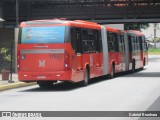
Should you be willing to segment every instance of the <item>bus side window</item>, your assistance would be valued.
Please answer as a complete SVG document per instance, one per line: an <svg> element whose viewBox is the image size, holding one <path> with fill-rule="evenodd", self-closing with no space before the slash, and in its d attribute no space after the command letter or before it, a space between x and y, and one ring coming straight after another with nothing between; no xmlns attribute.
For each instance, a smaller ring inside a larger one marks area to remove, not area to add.
<svg viewBox="0 0 160 120"><path fill-rule="evenodd" d="M136 37L137 41L137 49L140 50L140 42L138 38L139 37Z"/></svg>
<svg viewBox="0 0 160 120"><path fill-rule="evenodd" d="M123 42L124 52L126 51L125 46L125 44L124 35L122 35Z"/></svg>
<svg viewBox="0 0 160 120"><path fill-rule="evenodd" d="M77 53L82 53L82 48L81 35L81 29L79 28L75 28L75 37L76 45L76 49Z"/></svg>
<svg viewBox="0 0 160 120"><path fill-rule="evenodd" d="M122 52L125 52L125 46L124 39L124 35L121 35L121 40L122 48Z"/></svg>
<svg viewBox="0 0 160 120"><path fill-rule="evenodd" d="M138 48L139 51L140 49L140 41L137 36Z"/></svg>
<svg viewBox="0 0 160 120"><path fill-rule="evenodd" d="M71 44L73 48L74 51L77 52L76 37L75 30L75 28L71 28Z"/></svg>
<svg viewBox="0 0 160 120"><path fill-rule="evenodd" d="M111 52L109 51L114 51L114 45L113 34L110 32L107 33L108 46L108 51Z"/></svg>
<svg viewBox="0 0 160 120"><path fill-rule="evenodd" d="M139 50L139 43L136 35L135 40L136 41L135 46L136 50Z"/></svg>
<svg viewBox="0 0 160 120"><path fill-rule="evenodd" d="M122 46L121 35L118 35L119 47L119 51L122 52Z"/></svg>
<svg viewBox="0 0 160 120"><path fill-rule="evenodd" d="M90 29L88 29L88 36L89 48L89 52L95 52L96 51L95 42L95 37L94 30Z"/></svg>
<svg viewBox="0 0 160 120"><path fill-rule="evenodd" d="M135 38L134 36L131 36L132 46L132 50L135 51L136 50L135 43L136 43Z"/></svg>
<svg viewBox="0 0 160 120"><path fill-rule="evenodd" d="M125 52L125 47L124 40L124 36L123 35L119 35L119 51L121 52Z"/></svg>
<svg viewBox="0 0 160 120"><path fill-rule="evenodd" d="M143 47L143 43L142 36L140 36L138 37L140 44L140 50L141 50L145 49Z"/></svg>
<svg viewBox="0 0 160 120"><path fill-rule="evenodd" d="M117 33L112 33L113 35L113 40L115 45L114 48L115 46L114 50L115 52L119 52L119 44L118 37Z"/></svg>
<svg viewBox="0 0 160 120"><path fill-rule="evenodd" d="M95 41L96 51L99 52L101 51L101 48L100 43L101 45L100 41L99 32L100 31L96 30L94 32L95 37Z"/></svg>
<svg viewBox="0 0 160 120"><path fill-rule="evenodd" d="M135 50L139 50L139 43L137 37L138 36L133 37L135 38Z"/></svg>
<svg viewBox="0 0 160 120"><path fill-rule="evenodd" d="M129 47L129 51L132 52L132 46L131 35L128 35L128 39Z"/></svg>
<svg viewBox="0 0 160 120"><path fill-rule="evenodd" d="M139 47L137 36L135 38L135 43L136 41L135 45L137 51L139 49L138 45Z"/></svg>
<svg viewBox="0 0 160 120"><path fill-rule="evenodd" d="M84 53L88 53L89 52L88 43L88 36L87 29L82 29L82 52Z"/></svg>
<svg viewBox="0 0 160 120"><path fill-rule="evenodd" d="M147 43L145 40L145 36L142 37L143 50L143 51L147 51L148 50Z"/></svg>
<svg viewBox="0 0 160 120"><path fill-rule="evenodd" d="M95 37L94 30L90 29L82 29L82 39L83 53L87 53L94 52L96 51L95 42Z"/></svg>
<svg viewBox="0 0 160 120"><path fill-rule="evenodd" d="M138 46L139 46L137 37L135 35L135 49L138 50Z"/></svg>
<svg viewBox="0 0 160 120"><path fill-rule="evenodd" d="M99 40L100 48L100 52L102 52L103 51L102 46L102 42L101 31L99 31L98 35L99 33Z"/></svg>

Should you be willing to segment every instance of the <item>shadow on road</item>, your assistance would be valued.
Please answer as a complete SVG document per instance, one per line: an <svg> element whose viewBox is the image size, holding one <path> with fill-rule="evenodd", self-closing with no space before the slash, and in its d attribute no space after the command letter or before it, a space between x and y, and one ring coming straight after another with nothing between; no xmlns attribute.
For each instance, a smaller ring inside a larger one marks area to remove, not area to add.
<svg viewBox="0 0 160 120"><path fill-rule="evenodd" d="M136 74L130 74L126 76L123 77L145 77L143 78L147 77L146 78L150 77L154 78L152 77L160 77L160 72L136 72Z"/></svg>
<svg viewBox="0 0 160 120"><path fill-rule="evenodd" d="M33 91L35 92L39 92L46 91L44 92L57 91L55 92L60 91L58 92L70 91L72 90L84 88L80 83L76 83L62 82L63 83L54 84L52 87L48 88L39 88L41 87L32 88L25 90L20 91L23 92L29 92ZM129 77L127 78L132 77L160 77L160 72L138 72L141 71L146 70L144 69L142 70L136 70L136 72L135 73L127 72L116 74L115 77ZM109 80L113 80L111 79L110 79L106 76L101 76L103 77L99 77L91 79L88 86L85 87L88 87L92 85L96 84L100 82L103 82Z"/></svg>
<svg viewBox="0 0 160 120"><path fill-rule="evenodd" d="M139 70L136 70L136 72L132 74L128 73L121 73L117 76L128 77L153 77L151 78L156 77L160 77L160 72L143 72L143 71L147 69L140 70L142 69ZM141 70L142 72L140 72Z"/></svg>
<svg viewBox="0 0 160 120"><path fill-rule="evenodd" d="M153 103L146 111L156 111L158 112L154 112L157 113L159 114L160 108L160 97L158 97ZM158 117L142 117L137 120L160 120L160 118Z"/></svg>
<svg viewBox="0 0 160 120"><path fill-rule="evenodd" d="M57 91L55 92L60 91L58 92L70 91L72 90L84 88L80 83L76 83L62 82L63 83L54 84L52 87L48 88L39 88L41 87L31 88L26 90L22 90L19 92L44 92L42 91L49 92ZM88 86L101 82L108 80L106 76L102 77L95 78L90 80L88 85L85 87L90 87Z"/></svg>
<svg viewBox="0 0 160 120"><path fill-rule="evenodd" d="M20 91L21 92L44 92L42 91L47 92L51 92L56 91L57 93L57 91L61 92L68 91L80 88L80 85L72 83L59 83L52 86L53 87L45 88L40 88L39 86L34 88L32 88Z"/></svg>
<svg viewBox="0 0 160 120"><path fill-rule="evenodd" d="M136 75L133 76L136 77L153 77L151 78L156 77L160 77L160 72L139 72L141 73L136 73ZM132 76L134 75L131 75L129 76L126 77L134 77Z"/></svg>

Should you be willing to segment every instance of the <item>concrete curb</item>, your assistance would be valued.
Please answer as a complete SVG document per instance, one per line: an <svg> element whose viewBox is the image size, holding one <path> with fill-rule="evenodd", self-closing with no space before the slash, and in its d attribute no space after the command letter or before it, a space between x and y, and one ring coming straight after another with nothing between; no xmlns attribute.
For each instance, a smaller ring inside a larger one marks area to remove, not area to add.
<svg viewBox="0 0 160 120"><path fill-rule="evenodd" d="M23 87L28 86L35 85L37 83L33 82L29 83L21 82L16 82L18 83L13 83L5 85L0 85L0 91L8 90L11 89Z"/></svg>

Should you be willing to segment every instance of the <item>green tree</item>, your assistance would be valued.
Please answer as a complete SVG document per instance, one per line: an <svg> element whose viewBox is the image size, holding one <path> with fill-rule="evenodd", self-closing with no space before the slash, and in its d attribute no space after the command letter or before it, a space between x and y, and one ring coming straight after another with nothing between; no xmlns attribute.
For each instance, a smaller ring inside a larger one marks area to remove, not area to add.
<svg viewBox="0 0 160 120"><path fill-rule="evenodd" d="M127 30L139 30L140 31L142 29L147 29L149 27L149 23L128 23L124 24L124 29Z"/></svg>
<svg viewBox="0 0 160 120"><path fill-rule="evenodd" d="M11 55L9 53L9 48L5 47L1 47L3 48L0 48L0 54L3 58L4 60L10 62L11 60Z"/></svg>

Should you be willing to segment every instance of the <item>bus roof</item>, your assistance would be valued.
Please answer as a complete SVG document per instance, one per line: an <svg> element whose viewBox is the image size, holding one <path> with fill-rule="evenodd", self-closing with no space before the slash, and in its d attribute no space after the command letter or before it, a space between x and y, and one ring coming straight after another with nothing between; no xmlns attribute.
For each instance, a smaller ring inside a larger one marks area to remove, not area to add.
<svg viewBox="0 0 160 120"><path fill-rule="evenodd" d="M47 27L52 26L70 26L84 28L96 29L100 29L101 27L100 25L94 22L90 22L86 21L78 20L71 21L69 20L53 19L49 19L47 20L37 20L22 22L20 25L20 27L34 27L45 26L49 26Z"/></svg>
<svg viewBox="0 0 160 120"><path fill-rule="evenodd" d="M138 36L144 36L144 35L141 31L137 30L126 30L127 33L134 34Z"/></svg>
<svg viewBox="0 0 160 120"><path fill-rule="evenodd" d="M121 31L120 30L106 26L107 31L113 32L117 33Z"/></svg>

